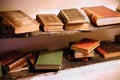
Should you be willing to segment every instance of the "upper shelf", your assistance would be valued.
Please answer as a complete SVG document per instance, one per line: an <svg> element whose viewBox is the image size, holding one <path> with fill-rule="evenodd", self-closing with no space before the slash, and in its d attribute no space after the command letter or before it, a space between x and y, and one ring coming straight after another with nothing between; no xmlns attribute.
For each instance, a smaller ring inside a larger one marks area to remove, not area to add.
<svg viewBox="0 0 120 80"><path fill-rule="evenodd" d="M54 32L49 32L37 31L30 33L30 36L33 37L40 36L42 34L55 35L67 35L79 33L84 32L89 32L101 30L111 29L116 28L120 28L120 24L114 25L112 25L100 27L93 26L91 23L90 27L90 31L79 31L75 30L77 31L73 30L75 31L70 30L66 30Z"/></svg>

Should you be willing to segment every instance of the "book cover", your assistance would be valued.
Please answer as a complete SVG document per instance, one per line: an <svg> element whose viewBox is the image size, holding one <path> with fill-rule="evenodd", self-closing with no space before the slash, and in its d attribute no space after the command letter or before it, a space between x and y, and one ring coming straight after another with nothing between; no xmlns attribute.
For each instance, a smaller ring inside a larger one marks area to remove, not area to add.
<svg viewBox="0 0 120 80"><path fill-rule="evenodd" d="M100 43L100 46L95 49L97 53L101 55L103 58L107 58L120 56L120 43L113 41L104 41Z"/></svg>
<svg viewBox="0 0 120 80"><path fill-rule="evenodd" d="M93 6L89 7L84 7L81 9L85 10L85 11L87 14L92 23L96 25L97 26L102 26L107 25L116 24L120 23L120 13L109 8L104 6Z"/></svg>
<svg viewBox="0 0 120 80"><path fill-rule="evenodd" d="M77 50L85 53L88 53L92 51L101 44L99 43L100 41L93 39L88 38L84 38L82 39L81 40L77 42L72 45L71 46L72 51L73 50Z"/></svg>
<svg viewBox="0 0 120 80"><path fill-rule="evenodd" d="M62 18L63 16L63 21L65 24L69 24L80 23L88 22L85 17L79 10L75 8L70 8L72 9L64 9L60 10L59 15L61 15Z"/></svg>
<svg viewBox="0 0 120 80"><path fill-rule="evenodd" d="M84 10L78 10L78 9L65 9L65 12L67 12L68 16L71 16L74 15L73 17L77 14L77 11L78 11L78 14L80 14L81 15L81 17L79 16L73 19L70 18L68 21L67 18L64 16L66 14L64 13L64 15L62 14L62 12L61 12L62 10L59 12L58 16L61 19L61 21L63 21L64 24L64 29L66 29L66 30L81 30L81 31L87 31L90 30L90 22L88 16L86 14ZM74 11L75 10L76 12L75 12L76 14L72 14L72 13L70 13L68 14L68 12L69 12L73 10ZM64 9L63 9L63 12L64 12ZM84 17L83 19L81 17ZM67 12L67 11L69 11ZM69 15L69 14L71 14ZM77 11L76 11L77 10ZM78 19L79 18L79 19Z"/></svg>
<svg viewBox="0 0 120 80"><path fill-rule="evenodd" d="M22 11L20 10L15 10L11 11L0 11L1 22L5 25L9 27L15 34L25 33L29 32L38 31L39 29L39 25L40 25L37 21L33 19Z"/></svg>
<svg viewBox="0 0 120 80"><path fill-rule="evenodd" d="M64 25L61 20L56 16L58 15L52 14L38 14L37 13L36 18L41 24L41 26L44 30L45 31L63 31L63 25Z"/></svg>
<svg viewBox="0 0 120 80"><path fill-rule="evenodd" d="M57 70L61 69L62 63L62 61L63 51L41 51L39 54L35 67L36 70Z"/></svg>

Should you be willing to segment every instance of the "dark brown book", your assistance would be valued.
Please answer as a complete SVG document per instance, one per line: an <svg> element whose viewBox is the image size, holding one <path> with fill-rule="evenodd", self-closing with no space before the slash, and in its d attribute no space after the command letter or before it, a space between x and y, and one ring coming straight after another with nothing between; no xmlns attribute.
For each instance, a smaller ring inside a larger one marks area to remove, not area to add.
<svg viewBox="0 0 120 80"><path fill-rule="evenodd" d="M92 6L90 7L84 7L81 9L85 10L85 11L87 14L92 23L98 26L102 26L107 25L116 24L120 23L120 13L109 8L104 6Z"/></svg>
<svg viewBox="0 0 120 80"><path fill-rule="evenodd" d="M107 58L120 56L120 43L113 41L103 41L105 42L101 42L99 47L96 48L97 53L101 55L102 57Z"/></svg>
<svg viewBox="0 0 120 80"><path fill-rule="evenodd" d="M21 58L22 58L27 55L28 53L25 53L20 51L12 51L12 52L10 52L2 56L2 57L0 57L0 60L2 65L2 68L3 68L4 73L6 73L7 71L9 71L20 65L19 64L21 64L20 62L16 62L18 60L22 61L22 64L24 62L23 59L21 60ZM16 62L16 63L15 62Z"/></svg>
<svg viewBox="0 0 120 80"><path fill-rule="evenodd" d="M63 31L63 25L64 25L60 19L54 14L37 14L36 17L36 19L40 22L41 26L44 31Z"/></svg>
<svg viewBox="0 0 120 80"><path fill-rule="evenodd" d="M5 65L2 64L2 66L4 73L10 72L18 69L23 68L28 66L28 64L26 60L28 57L30 59L33 65L35 64L38 54L36 53L29 53L24 56L20 58L9 64ZM3 62L3 61L2 60L2 62Z"/></svg>
<svg viewBox="0 0 120 80"><path fill-rule="evenodd" d="M29 32L38 31L39 29L39 25L40 25L37 21L33 19L22 11L20 10L15 10L11 11L0 11L0 15L1 21L5 26L10 27L8 28L16 34L25 33Z"/></svg>
<svg viewBox="0 0 120 80"><path fill-rule="evenodd" d="M82 39L81 40L77 42L72 45L71 44L71 49L74 50L80 51L86 53L88 53L92 51L101 44L99 43L100 41L93 39L88 38L84 38Z"/></svg>

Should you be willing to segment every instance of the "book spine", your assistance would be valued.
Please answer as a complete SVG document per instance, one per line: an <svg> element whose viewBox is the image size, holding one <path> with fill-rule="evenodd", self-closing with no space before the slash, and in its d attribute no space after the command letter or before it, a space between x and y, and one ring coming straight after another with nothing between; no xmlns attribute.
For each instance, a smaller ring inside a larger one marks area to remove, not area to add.
<svg viewBox="0 0 120 80"><path fill-rule="evenodd" d="M97 24L97 20L99 17L91 11L90 10L86 8L82 8L84 11L85 9L85 11L91 22L97 26L99 26Z"/></svg>
<svg viewBox="0 0 120 80"><path fill-rule="evenodd" d="M98 46L95 50L103 57L105 57L106 53L104 50L99 47Z"/></svg>

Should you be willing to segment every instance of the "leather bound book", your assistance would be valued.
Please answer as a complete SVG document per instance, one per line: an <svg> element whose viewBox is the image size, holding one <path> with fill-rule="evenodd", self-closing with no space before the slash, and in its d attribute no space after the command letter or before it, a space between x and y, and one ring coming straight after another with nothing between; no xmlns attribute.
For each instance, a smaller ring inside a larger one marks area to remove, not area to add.
<svg viewBox="0 0 120 80"><path fill-rule="evenodd" d="M38 14L37 13L36 18L38 21L39 23L40 21L41 26L44 31L63 31L63 25L64 25L60 19L54 14Z"/></svg>
<svg viewBox="0 0 120 80"><path fill-rule="evenodd" d="M29 32L38 31L39 29L40 24L35 20L33 19L22 11L20 10L15 10L11 11L0 11L0 15L1 21L4 25L8 26L10 29L11 30L16 34L25 33Z"/></svg>
<svg viewBox="0 0 120 80"><path fill-rule="evenodd" d="M120 13L109 8L104 6L92 6L90 7L84 7L81 9L85 10L86 13L91 21L91 22L97 26L102 26L107 25L116 24L120 23Z"/></svg>
<svg viewBox="0 0 120 80"><path fill-rule="evenodd" d="M71 46L71 49L74 50L80 51L86 53L92 52L92 51L101 44L99 43L100 41L94 39L84 38L79 41L75 43Z"/></svg>
<svg viewBox="0 0 120 80"><path fill-rule="evenodd" d="M105 41L100 43L101 45L95 49L97 53L101 55L103 58L107 58L120 56L120 43L112 41Z"/></svg>

